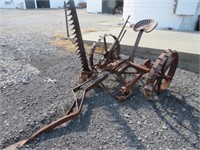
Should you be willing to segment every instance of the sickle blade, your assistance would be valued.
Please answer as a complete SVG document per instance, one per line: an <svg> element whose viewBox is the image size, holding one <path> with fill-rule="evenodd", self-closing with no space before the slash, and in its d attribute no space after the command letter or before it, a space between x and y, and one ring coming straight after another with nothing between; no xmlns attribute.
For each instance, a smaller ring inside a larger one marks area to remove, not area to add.
<svg viewBox="0 0 200 150"><path fill-rule="evenodd" d="M73 22L69 25L72 25L73 27L72 29L74 30L73 34L74 34L76 38L75 43L77 45L78 49L77 49L79 57L81 62L81 66L83 71L88 72L90 71L87 59L85 50L83 41L81 32L78 19L77 14L75 7L74 2L73 0L69 0L67 4L68 4L68 10L70 11L69 15L71 16L70 20Z"/></svg>

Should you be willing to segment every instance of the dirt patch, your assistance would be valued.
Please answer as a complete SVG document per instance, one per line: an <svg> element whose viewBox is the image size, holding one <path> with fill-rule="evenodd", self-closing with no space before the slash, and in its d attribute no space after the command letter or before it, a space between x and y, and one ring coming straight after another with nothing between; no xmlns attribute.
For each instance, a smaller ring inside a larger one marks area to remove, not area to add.
<svg viewBox="0 0 200 150"><path fill-rule="evenodd" d="M97 30L95 29L86 29L82 31L84 32L82 33L86 33L97 32Z"/></svg>
<svg viewBox="0 0 200 150"><path fill-rule="evenodd" d="M53 39L48 41L48 43L56 46L65 48L67 51L72 52L75 50L75 44L70 40L66 38L62 35L60 34L58 34L54 36Z"/></svg>
<svg viewBox="0 0 200 150"><path fill-rule="evenodd" d="M64 35L58 34L56 34L52 39L48 41L48 43L58 47L62 47L63 48L67 51L70 52L74 52L76 49L76 45L73 41L73 39L68 38L70 39L64 37ZM90 51L92 45L88 44L84 44L85 50L88 55ZM104 47L102 46L98 46L95 51L99 52L99 53L104 51Z"/></svg>

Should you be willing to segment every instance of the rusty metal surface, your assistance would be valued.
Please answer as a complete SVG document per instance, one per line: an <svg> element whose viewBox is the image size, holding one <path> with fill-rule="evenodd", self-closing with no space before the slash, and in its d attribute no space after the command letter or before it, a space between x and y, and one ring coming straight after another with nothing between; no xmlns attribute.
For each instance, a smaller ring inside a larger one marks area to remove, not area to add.
<svg viewBox="0 0 200 150"><path fill-rule="evenodd" d="M86 93L93 88L100 86L104 90L120 101L124 100L131 96L133 87L136 83L136 82L142 78L144 74L148 74L148 78L144 87L144 93L148 98L153 99L155 94L159 94L161 90L166 90L169 86L172 80L176 70L178 61L178 56L177 52L169 49L160 54L160 55L153 64L148 58L143 64L138 64L134 63L135 54L142 36L143 32L150 32L156 27L157 23L152 20L145 20L138 22L134 28L135 31L139 31L134 47L130 56L122 59L120 56L120 42L126 32L124 30L130 16L127 19L122 29L117 37L110 34L106 34L100 37L92 46L90 50L89 58L87 60L86 53L84 47L81 33L77 15L73 0L69 0L64 7L69 13L71 24L73 26L75 42L82 66L81 74L81 78L84 78L82 83L73 89L72 88L73 96L73 102L68 110L64 116L44 127L34 133L28 138L24 140L18 142L6 148L6 150L15 149L22 146L30 141L37 136L47 131L49 131L62 124L77 117L81 112L85 97ZM104 81L108 79L110 75L115 75L119 84L116 88L117 90L107 86ZM107 37L113 38L114 42L110 45L107 44ZM97 49L99 45L103 45L103 50L99 51ZM94 58L96 53L100 53L101 57ZM90 68L89 69L88 60L89 59ZM98 61L94 61L95 58Z"/></svg>
<svg viewBox="0 0 200 150"><path fill-rule="evenodd" d="M135 30L133 31L141 31L142 30L147 33L151 32L158 24L157 22L151 19L144 19L146 20L142 20L138 22L135 24L133 29Z"/></svg>
<svg viewBox="0 0 200 150"><path fill-rule="evenodd" d="M34 138L43 133L49 131L62 124L77 117L80 113L83 105L86 92L93 88L107 78L109 74L110 73L106 71L102 71L102 72L94 76L88 80L74 88L72 91L73 95L73 102L70 107L69 109L64 116L53 122L45 126L34 133L28 138L20 141L16 143L5 148L3 149L6 150L13 150L23 146L24 145L28 143ZM76 92L81 92L79 97L77 97Z"/></svg>
<svg viewBox="0 0 200 150"><path fill-rule="evenodd" d="M73 0L69 0L65 5L67 5L63 8L66 8L68 13L67 12L68 18L68 22L72 28L73 32L74 33L70 36L73 36L74 42L77 48L76 50L80 59L81 63L82 67L81 65L82 70L86 72L90 72L90 69L89 68L87 59L85 50L84 46L81 32L79 23L76 10L75 7L74 1Z"/></svg>
<svg viewBox="0 0 200 150"><path fill-rule="evenodd" d="M100 37L97 41L93 43L92 47L90 49L89 58L88 56L89 62L89 63L92 69L94 69L97 64L99 68L103 68L105 64L103 63L105 63L105 59L108 59L108 55L110 48L109 49L106 42L106 38L111 37L116 41L115 47L114 48L114 52L113 52L111 57L110 58L109 62L116 60L119 56L120 51L120 47L119 42L116 36L115 36L111 34L103 34L105 35L101 36ZM98 48L103 40L103 44L101 44L105 47L101 47L101 48L98 53L98 54L102 55L102 58L98 61L99 62L95 64L94 60L95 58L94 54L97 52L95 52L97 48L97 46Z"/></svg>
<svg viewBox="0 0 200 150"><path fill-rule="evenodd" d="M153 92L157 92L155 93L159 94L161 90L165 90L169 87L170 83L172 80L176 70L178 61L178 56L177 52L170 49L169 49L160 54L160 55L154 63L149 72L145 88L145 94L147 97L152 99L153 93Z"/></svg>

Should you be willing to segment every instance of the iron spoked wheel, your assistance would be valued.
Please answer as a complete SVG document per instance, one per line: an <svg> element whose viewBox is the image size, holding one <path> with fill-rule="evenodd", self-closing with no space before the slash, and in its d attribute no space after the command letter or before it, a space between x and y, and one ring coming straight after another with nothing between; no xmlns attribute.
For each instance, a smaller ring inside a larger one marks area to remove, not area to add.
<svg viewBox="0 0 200 150"><path fill-rule="evenodd" d="M92 46L90 50L89 57L89 63L91 68L94 69L96 67L101 69L105 65L105 61L110 62L114 61L112 59L114 59L119 57L120 50L120 46L118 41L116 37L114 35L110 34L105 34L104 36L100 36L100 37ZM114 52L110 54L113 56L109 56L110 49L112 48L112 44L107 44L107 41L108 39L113 41L113 43L116 42L113 51L114 49ZM110 59L108 58L112 58Z"/></svg>
<svg viewBox="0 0 200 150"><path fill-rule="evenodd" d="M169 49L160 54L160 55L156 60L153 65L149 72L149 73L145 88L145 95L152 98L154 96L154 92L158 94L160 94L161 89L162 90L166 90L169 86L172 80L176 70L178 61L178 56L177 52Z"/></svg>

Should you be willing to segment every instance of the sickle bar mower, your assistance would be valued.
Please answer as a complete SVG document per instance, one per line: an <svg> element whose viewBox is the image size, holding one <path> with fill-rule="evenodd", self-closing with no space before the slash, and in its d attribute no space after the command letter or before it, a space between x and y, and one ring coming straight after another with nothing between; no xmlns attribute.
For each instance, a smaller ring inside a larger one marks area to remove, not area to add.
<svg viewBox="0 0 200 150"><path fill-rule="evenodd" d="M69 0L64 7L68 13L68 22L71 22L74 38L74 43L76 44L78 55L80 59L81 63L81 77L83 82L72 90L73 94L73 102L70 108L64 116L44 127L34 133L28 138L24 140L18 142L4 149L15 149L24 145L30 142L34 138L39 135L45 132L53 129L61 124L73 119L77 117L81 112L84 101L85 96L88 91L98 86L109 93L121 102L131 96L133 87L136 83L144 74L148 74L147 77L146 83L144 86L144 92L145 96L150 99L154 99L162 90L166 90L169 86L172 80L177 67L178 59L178 55L176 51L168 49L161 53L159 57L153 63L148 59L145 60L143 64L138 64L134 63L134 59L136 51L138 47L141 37L144 32L148 33L152 31L158 24L154 20L148 19L140 21L134 25L133 30L139 32L137 37L132 51L130 56L122 59L120 55L120 42L126 32L125 27L128 21L129 17L127 19L118 36L118 37L110 34L106 34L100 37L91 47L88 59L87 58L82 38L81 32L77 15L73 0ZM113 90L103 83L110 75L114 75L117 79L120 84L117 90ZM115 41L110 45L106 43L108 37L112 38ZM101 51L98 50L98 45L101 45ZM101 57L96 56L97 53L101 55ZM115 93L118 91L118 94Z"/></svg>

